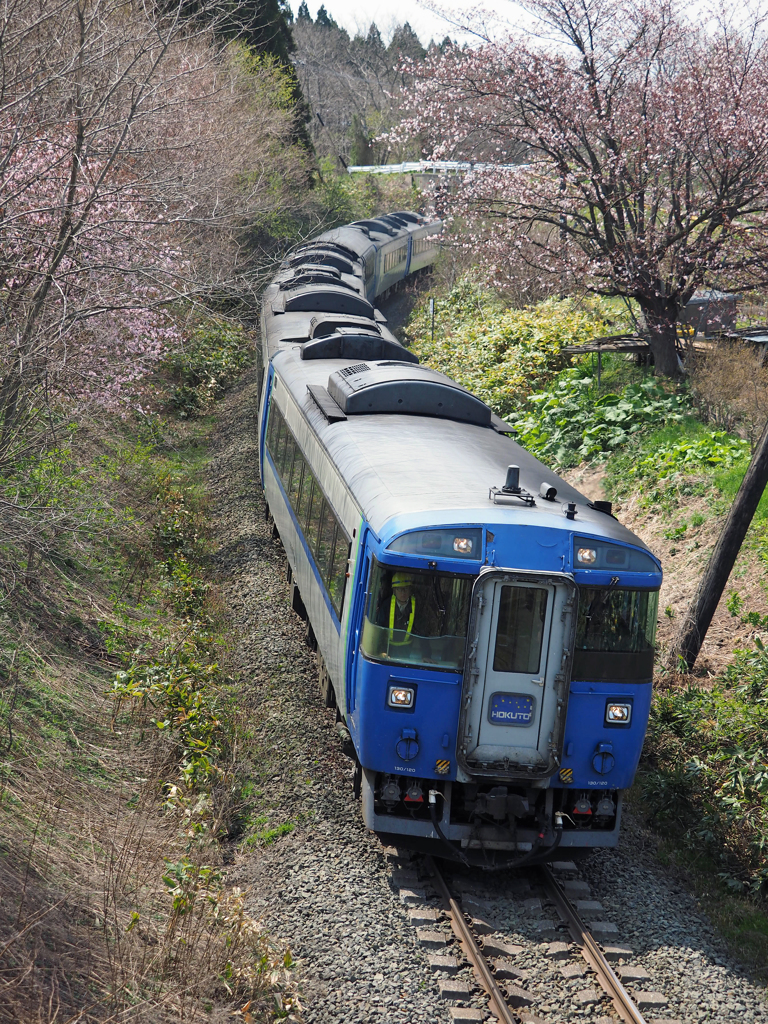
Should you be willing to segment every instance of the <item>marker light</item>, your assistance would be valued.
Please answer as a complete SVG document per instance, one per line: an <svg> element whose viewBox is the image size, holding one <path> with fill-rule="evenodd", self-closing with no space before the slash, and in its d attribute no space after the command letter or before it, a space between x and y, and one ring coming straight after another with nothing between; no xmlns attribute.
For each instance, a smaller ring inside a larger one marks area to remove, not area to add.
<svg viewBox="0 0 768 1024"><path fill-rule="evenodd" d="M627 564L629 553L627 549L616 546L606 546L605 553L606 563L611 566L623 566Z"/></svg>
<svg viewBox="0 0 768 1024"><path fill-rule="evenodd" d="M590 565L596 562L597 552L594 548L581 547L577 549L577 563L584 565Z"/></svg>
<svg viewBox="0 0 768 1024"><path fill-rule="evenodd" d="M473 542L471 538L465 537L455 537L453 541L453 550L462 555L467 555L471 554L473 546Z"/></svg>
<svg viewBox="0 0 768 1024"><path fill-rule="evenodd" d="M414 705L415 692L413 688L398 686L389 686L387 702L390 707L397 708L410 708Z"/></svg>
<svg viewBox="0 0 768 1024"><path fill-rule="evenodd" d="M617 703L611 702L606 705L605 722L612 724L622 724L627 725L630 723L632 714L632 705L628 703Z"/></svg>

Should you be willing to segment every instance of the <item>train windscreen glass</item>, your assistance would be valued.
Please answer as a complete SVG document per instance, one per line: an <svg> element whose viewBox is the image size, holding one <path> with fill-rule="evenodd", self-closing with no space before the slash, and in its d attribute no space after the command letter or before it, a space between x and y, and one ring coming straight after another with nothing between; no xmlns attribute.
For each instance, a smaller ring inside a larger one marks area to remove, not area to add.
<svg viewBox="0 0 768 1024"><path fill-rule="evenodd" d="M361 645L362 653L371 660L414 665L457 671L462 670L473 578L416 569L401 570L381 564L374 558Z"/></svg>
<svg viewBox="0 0 768 1024"><path fill-rule="evenodd" d="M536 674L539 670L546 614L547 591L543 589L503 586L501 590L493 664L493 672L526 673Z"/></svg>
<svg viewBox="0 0 768 1024"><path fill-rule="evenodd" d="M657 621L658 601L658 592L620 589L592 588L581 588L580 592L576 641L576 650L604 652L640 653L653 648Z"/></svg>

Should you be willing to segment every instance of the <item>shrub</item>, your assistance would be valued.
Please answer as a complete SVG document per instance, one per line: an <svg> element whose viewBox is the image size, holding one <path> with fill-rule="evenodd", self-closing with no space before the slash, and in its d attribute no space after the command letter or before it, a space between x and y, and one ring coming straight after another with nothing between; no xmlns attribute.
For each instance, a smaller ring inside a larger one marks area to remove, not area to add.
<svg viewBox="0 0 768 1024"><path fill-rule="evenodd" d="M223 394L225 390L255 358L253 343L242 327L222 322L210 321L195 329L186 344L175 351L165 362L172 378L176 383L171 395L171 406L180 418L191 417L206 409Z"/></svg>
<svg viewBox="0 0 768 1024"><path fill-rule="evenodd" d="M562 351L563 347L606 333L614 324L615 313L609 303L592 300L580 305L571 300L550 299L521 310L505 309L494 295L465 280L459 283L436 307L435 337L432 341L429 308L427 303L417 309L408 326L408 333L413 349L424 363L449 375L487 403L501 416L508 417L520 413L531 394L546 387L567 364L568 358Z"/></svg>
<svg viewBox="0 0 768 1024"><path fill-rule="evenodd" d="M768 767L765 756L765 737L768 732L768 652L759 637L751 649L737 652L735 660L711 690L691 685L683 689L656 693L653 703L646 751L645 788L658 817L683 823L684 841L694 849L704 849L721 861L722 877L733 887L764 895L768 884Z"/></svg>
<svg viewBox="0 0 768 1024"><path fill-rule="evenodd" d="M737 429L751 440L756 440L768 414L768 369L762 363L762 356L753 348L749 348L743 343L719 343L704 351L692 351L686 359L686 368L690 376L692 396L703 419L722 430L733 431Z"/></svg>

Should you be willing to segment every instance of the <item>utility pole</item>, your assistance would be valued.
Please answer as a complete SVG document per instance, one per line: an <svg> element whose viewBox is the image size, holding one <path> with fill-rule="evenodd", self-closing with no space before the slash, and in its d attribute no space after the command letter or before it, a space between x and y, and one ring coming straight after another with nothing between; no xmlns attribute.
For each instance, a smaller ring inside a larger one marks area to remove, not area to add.
<svg viewBox="0 0 768 1024"><path fill-rule="evenodd" d="M672 652L670 667L675 668L681 660L686 664L688 671L692 669L705 638L706 634L762 495L768 483L768 423L766 423L759 441L691 605L682 626L678 639Z"/></svg>

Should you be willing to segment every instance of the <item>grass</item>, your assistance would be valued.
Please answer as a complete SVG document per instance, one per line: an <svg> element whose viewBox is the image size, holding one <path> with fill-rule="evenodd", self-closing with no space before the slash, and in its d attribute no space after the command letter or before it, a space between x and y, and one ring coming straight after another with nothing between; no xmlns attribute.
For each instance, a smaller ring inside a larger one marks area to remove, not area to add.
<svg viewBox="0 0 768 1024"><path fill-rule="evenodd" d="M703 911L723 938L734 957L750 971L751 975L763 985L768 983L768 912L765 907L735 891L722 876L722 863L703 849L693 849L686 843L680 841L679 832L668 820L662 829L654 817L653 806L643 794L647 779L642 768L631 794L633 807L655 831L657 855L661 863L674 871L694 895Z"/></svg>
<svg viewBox="0 0 768 1024"><path fill-rule="evenodd" d="M48 454L43 471L14 467L23 485L34 489L75 523L75 529L48 533L32 565L0 606L0 890L0 980L3 986L1 1017L27 1024L77 1017L84 1022L113 1018L154 1024L233 1011L249 1001L261 1021L290 1015L294 1004L290 957L246 912L246 894L230 886L223 875L221 840L229 837L246 796L253 740L243 719L229 665L228 622L217 596L209 558L216 542L206 488L207 449L215 421L207 387L200 402L179 417L174 412L128 421L82 419L63 448ZM294 824L261 830L260 844L274 841ZM174 376L155 384L155 398L173 394Z"/></svg>

